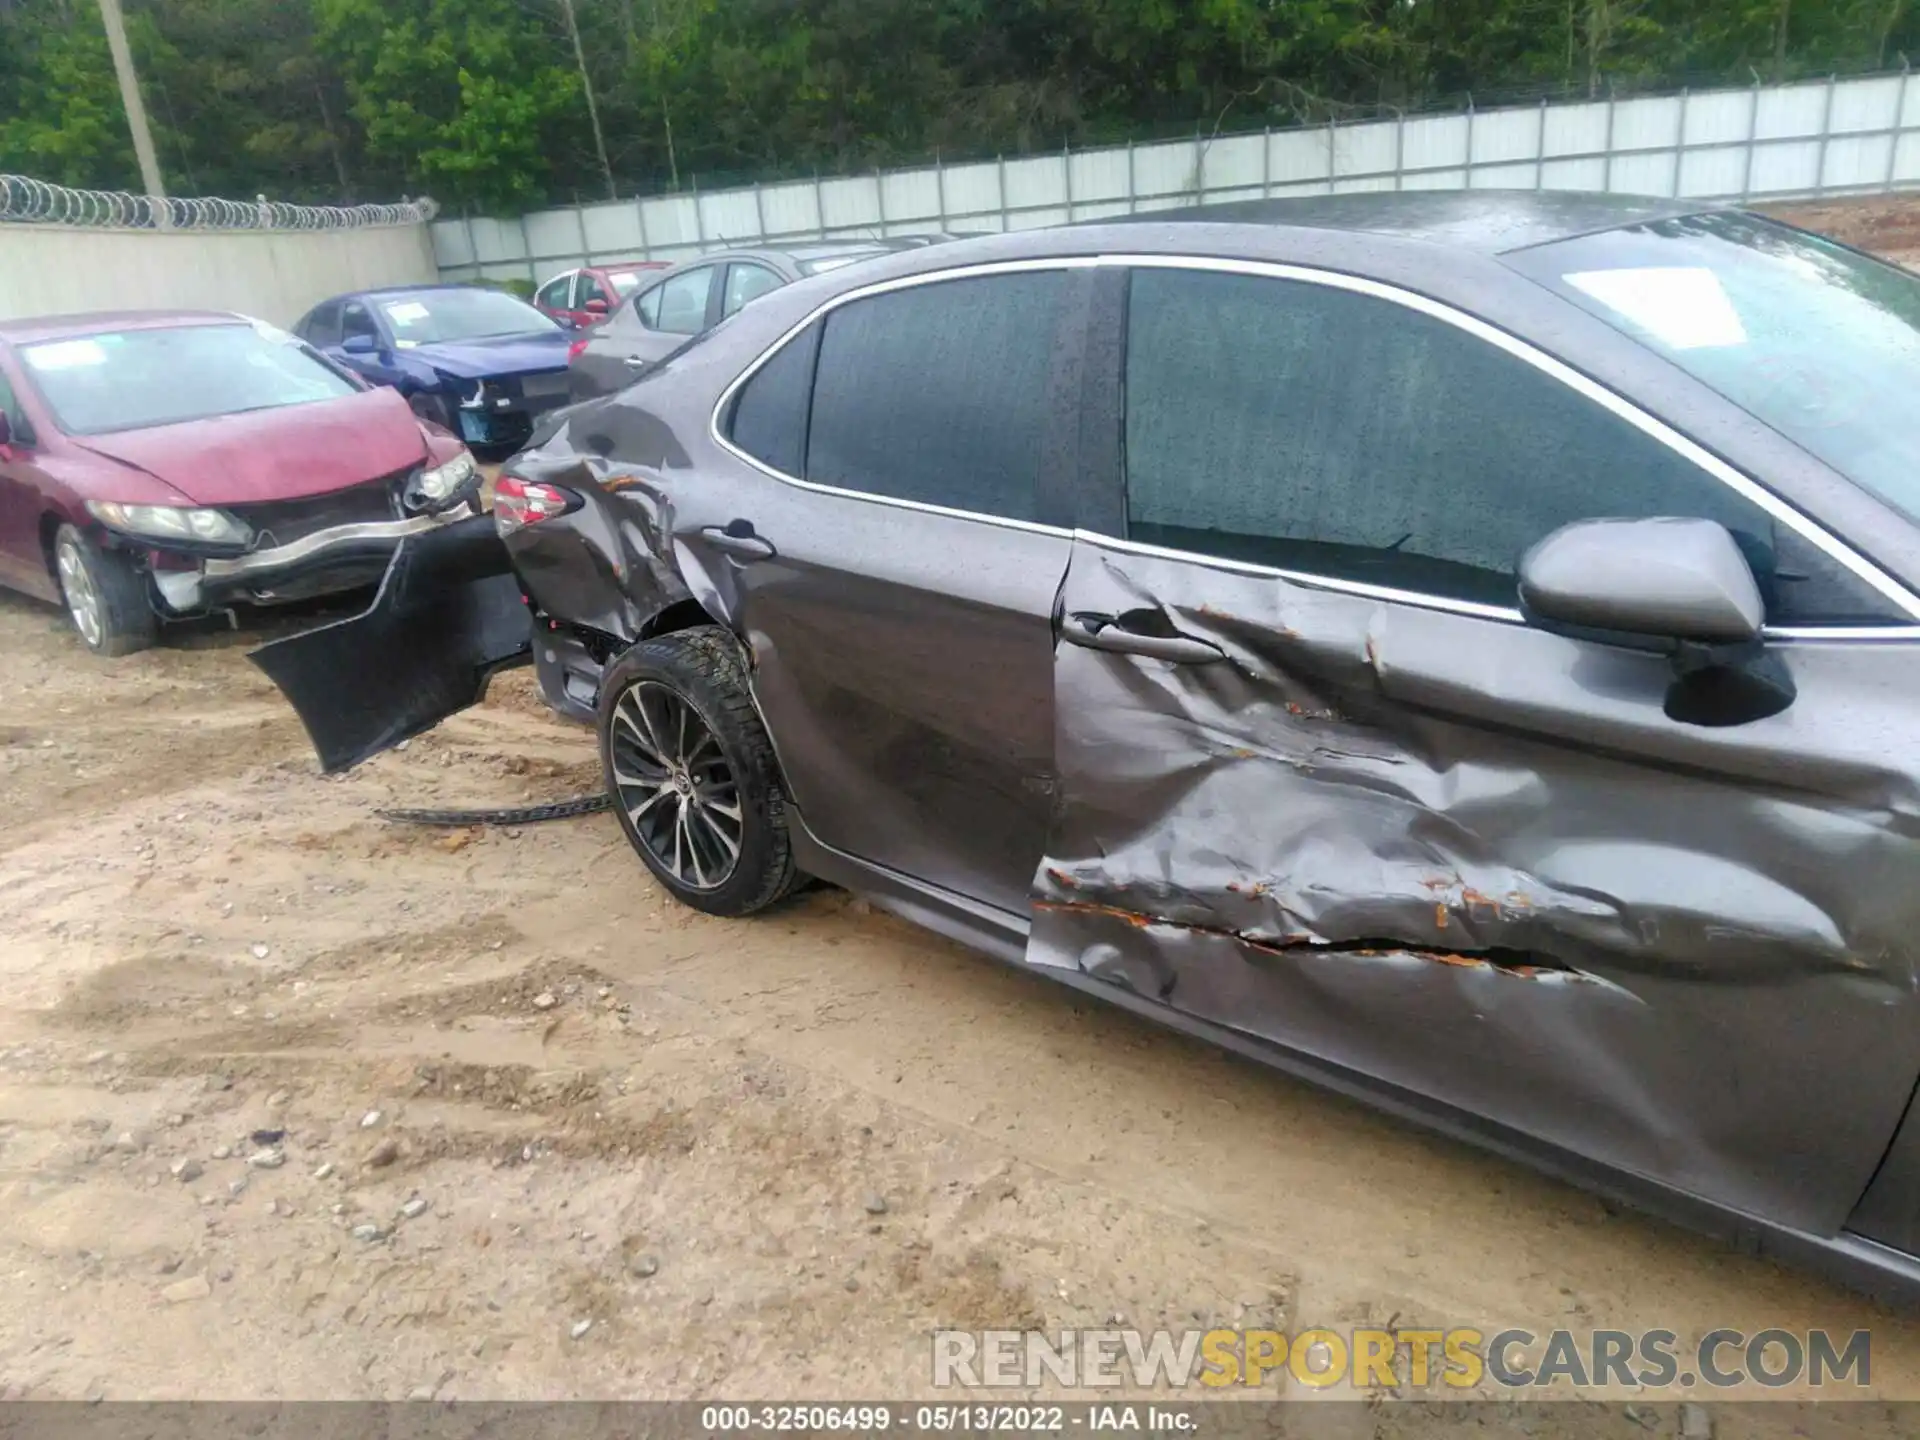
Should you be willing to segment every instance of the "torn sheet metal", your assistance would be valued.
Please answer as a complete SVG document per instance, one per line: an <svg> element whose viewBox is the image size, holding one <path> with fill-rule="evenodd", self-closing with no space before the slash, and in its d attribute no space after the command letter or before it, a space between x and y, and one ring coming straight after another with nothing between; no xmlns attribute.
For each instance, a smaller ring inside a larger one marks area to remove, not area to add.
<svg viewBox="0 0 1920 1440"><path fill-rule="evenodd" d="M1920 661L1910 647L1849 643L1782 646L1800 697L1783 715L1726 730L1683 726L1662 714L1669 663L1494 620L1412 607L1122 550L1081 535L1061 595L1064 614L1155 612L1173 631L1220 647L1224 663L1183 664L1061 643L1056 654L1058 805L1035 887L1029 963L1078 970L1191 1015L1417 1092L1609 1164L1818 1234L1836 1231L1875 1170L1920 1074L1920 1012L1912 944L1920 914L1920 756L1911 737Z"/></svg>

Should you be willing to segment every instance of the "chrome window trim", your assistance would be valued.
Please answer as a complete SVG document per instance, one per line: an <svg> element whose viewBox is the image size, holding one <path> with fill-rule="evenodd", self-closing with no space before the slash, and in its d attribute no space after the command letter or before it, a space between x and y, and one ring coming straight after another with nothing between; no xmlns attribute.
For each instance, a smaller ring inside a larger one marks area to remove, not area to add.
<svg viewBox="0 0 1920 1440"><path fill-rule="evenodd" d="M1105 267L1184 269L1297 281L1374 297L1435 318L1504 351L1621 418L1795 532L1905 612L1914 625L1767 627L1765 637L1782 640L1909 640L1920 637L1920 598L1855 550L1775 494L1629 400L1526 341L1445 303L1382 281L1294 264L1196 255L1107 253L992 262L913 274L860 287L822 302L765 348L743 372L724 388L709 416L708 435L722 450L776 480L816 492L1046 534L1075 535L1086 533L820 484L776 470L733 445L722 429L722 419L738 391L793 338L837 308L855 301L932 283L1042 270ZM1194 561L1340 593L1510 623L1526 623L1519 610L1218 558L1113 537L1088 535L1101 544L1150 555Z"/></svg>

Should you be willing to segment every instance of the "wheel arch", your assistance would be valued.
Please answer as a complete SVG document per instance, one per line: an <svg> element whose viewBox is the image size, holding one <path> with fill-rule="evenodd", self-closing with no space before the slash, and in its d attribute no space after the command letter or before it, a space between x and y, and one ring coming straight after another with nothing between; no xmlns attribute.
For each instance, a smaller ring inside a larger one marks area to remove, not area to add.
<svg viewBox="0 0 1920 1440"><path fill-rule="evenodd" d="M635 644L651 639L702 626L710 626L731 632L722 620L712 615L699 601L688 597L669 603L643 623L635 637Z"/></svg>

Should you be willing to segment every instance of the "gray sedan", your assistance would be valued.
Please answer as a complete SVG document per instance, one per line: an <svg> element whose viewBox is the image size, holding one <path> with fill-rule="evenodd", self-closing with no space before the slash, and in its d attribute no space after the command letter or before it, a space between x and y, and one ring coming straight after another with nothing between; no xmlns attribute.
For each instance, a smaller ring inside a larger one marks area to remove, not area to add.
<svg viewBox="0 0 1920 1440"><path fill-rule="evenodd" d="M738 249L707 254L664 273L622 303L609 320L574 345L569 365L570 395L575 402L621 390L695 336L706 331L759 296L803 278L904 249L917 248L949 237L929 235L882 239L826 240L780 249Z"/></svg>
<svg viewBox="0 0 1920 1440"><path fill-rule="evenodd" d="M693 908L733 916L769 907L811 874L1037 974L1743 1244L1916 1303L1920 1294L1920 547L1920 277L1746 211L1662 200L1476 192L1323 198L1124 219L912 250L773 293L612 399L559 413L499 478L494 515L424 537L366 616L272 645L257 658L295 702L329 765L348 765L473 700L494 667L530 658L555 706L595 719L614 816L660 886Z"/></svg>

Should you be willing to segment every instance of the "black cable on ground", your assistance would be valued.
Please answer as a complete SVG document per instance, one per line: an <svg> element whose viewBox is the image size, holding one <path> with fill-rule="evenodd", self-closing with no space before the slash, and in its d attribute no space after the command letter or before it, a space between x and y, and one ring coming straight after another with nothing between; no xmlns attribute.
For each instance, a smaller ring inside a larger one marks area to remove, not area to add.
<svg viewBox="0 0 1920 1440"><path fill-rule="evenodd" d="M379 809L374 812L379 818L399 823L447 827L523 825L563 819L601 812L611 807L611 798L605 792L541 805L487 809Z"/></svg>

